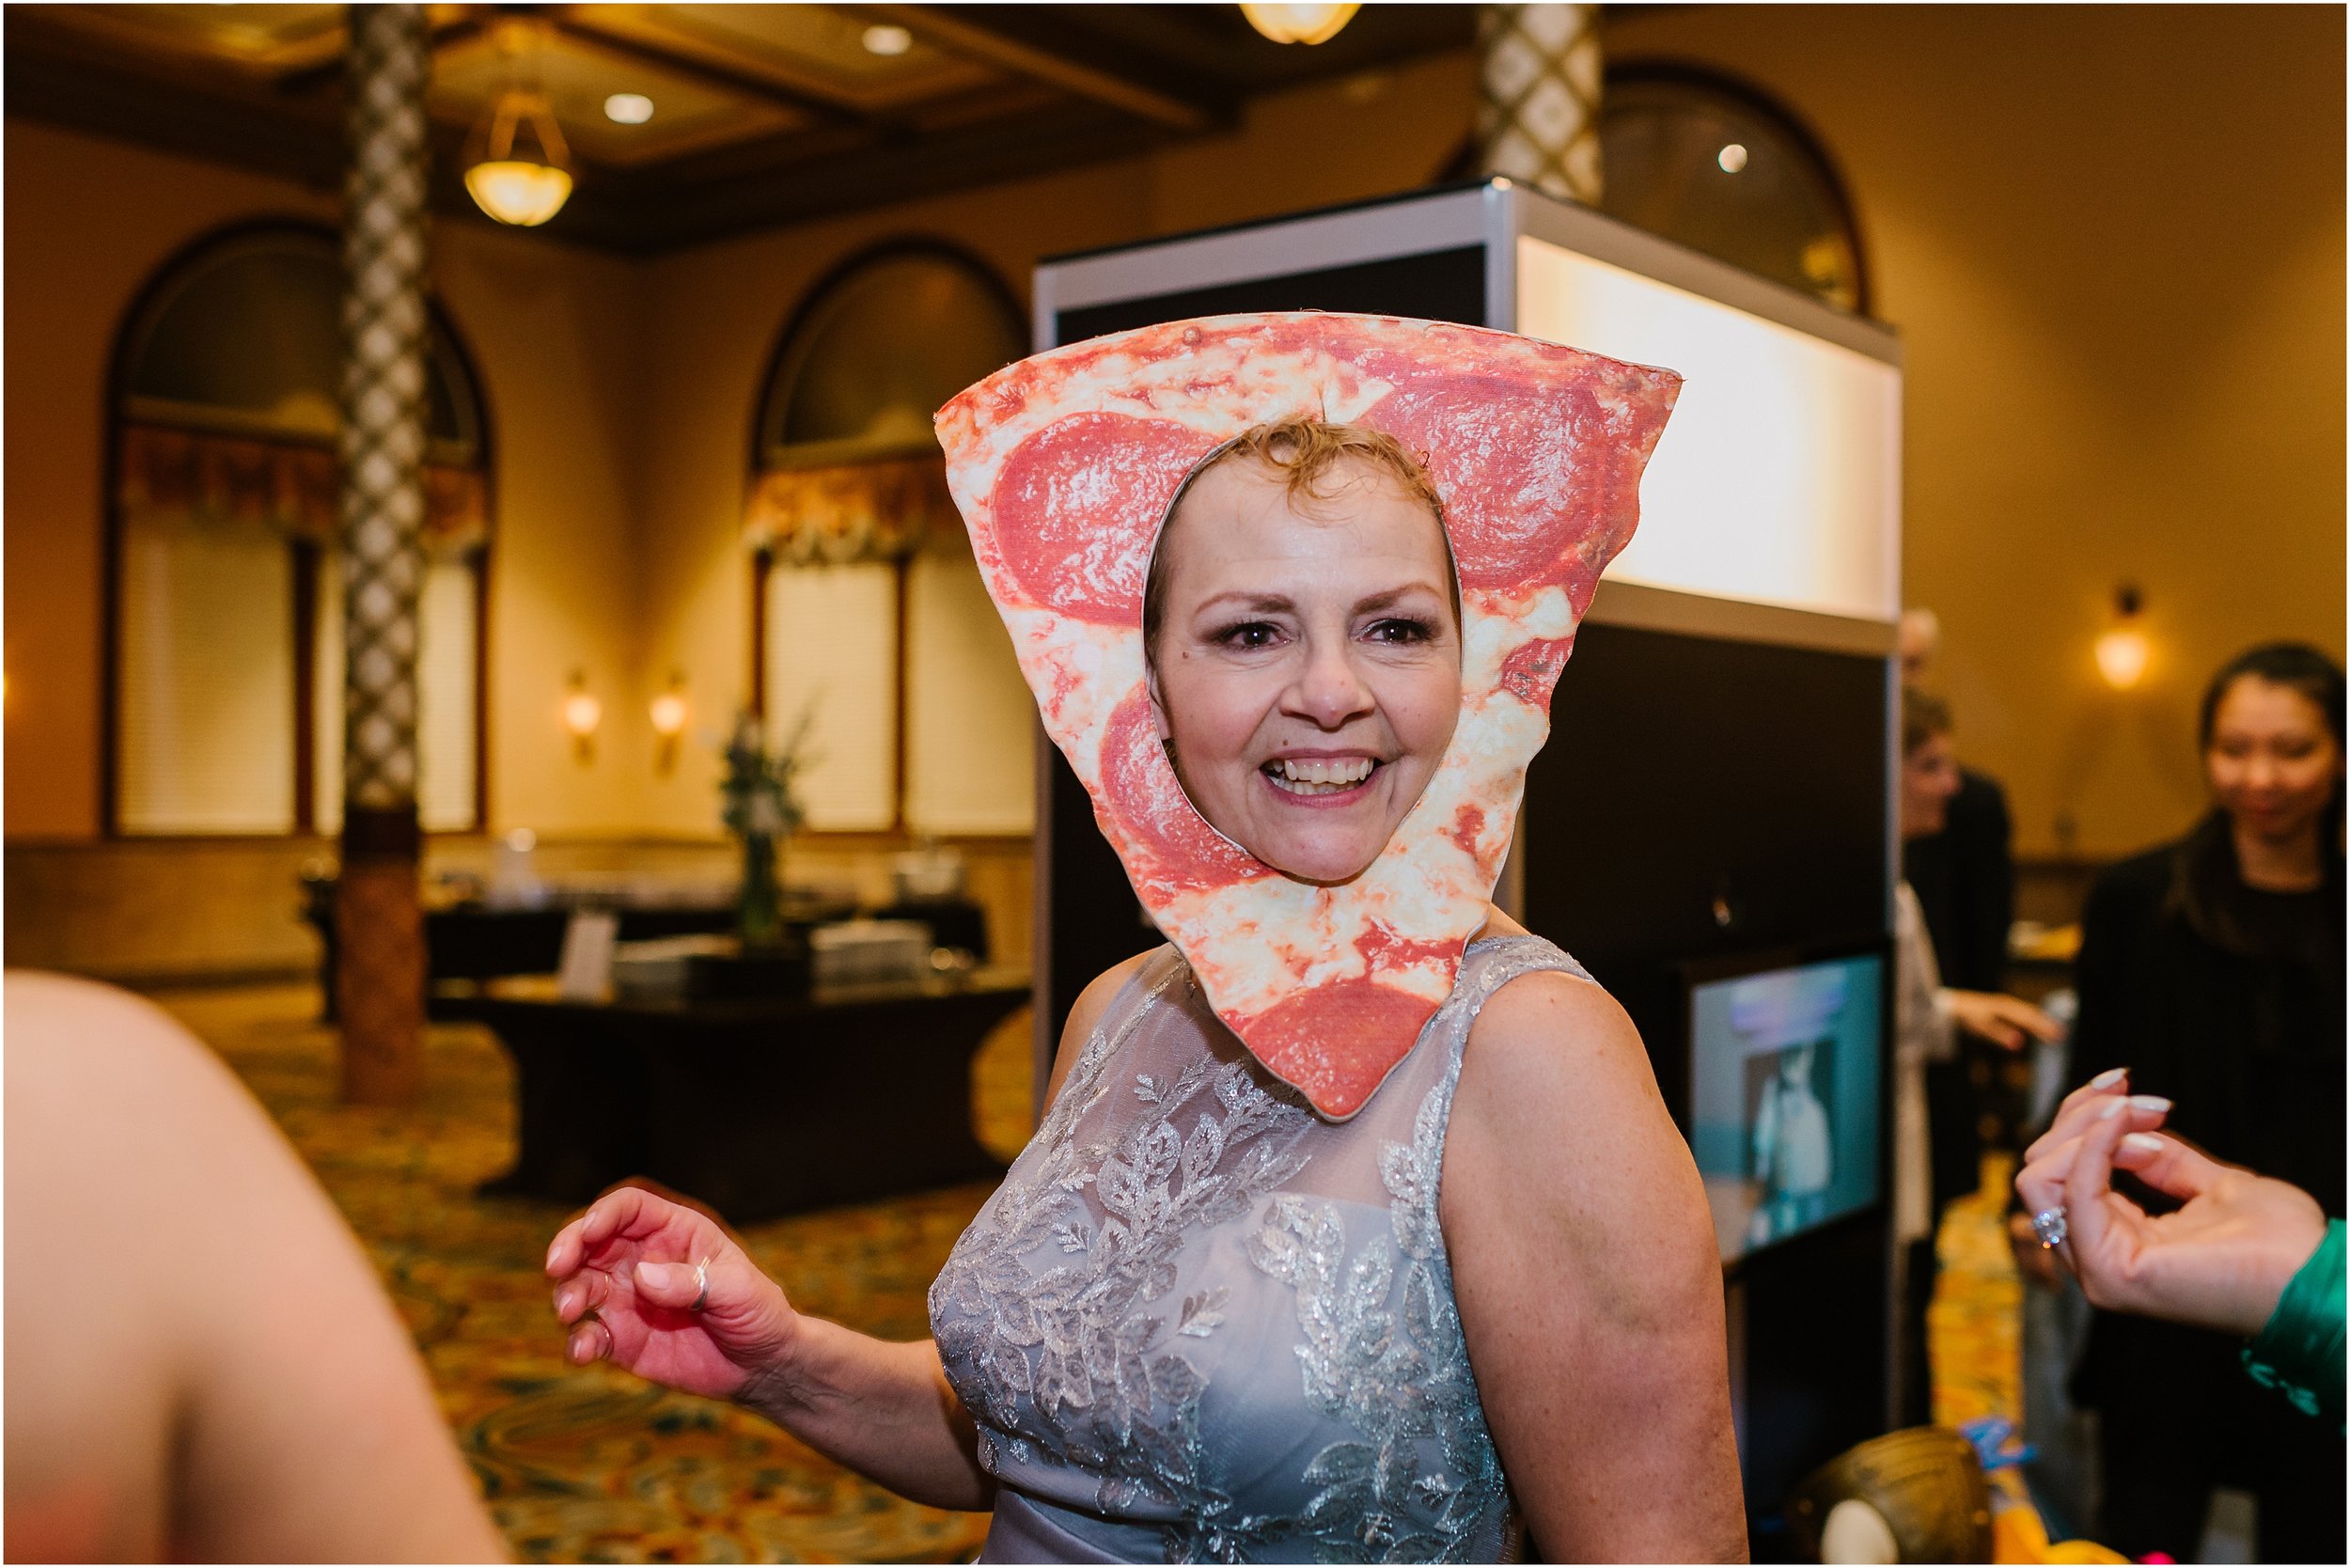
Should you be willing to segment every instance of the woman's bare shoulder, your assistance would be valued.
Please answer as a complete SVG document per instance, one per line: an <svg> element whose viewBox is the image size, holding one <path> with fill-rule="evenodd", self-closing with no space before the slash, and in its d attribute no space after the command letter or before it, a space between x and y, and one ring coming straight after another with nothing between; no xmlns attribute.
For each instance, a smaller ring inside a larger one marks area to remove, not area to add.
<svg viewBox="0 0 2350 1568"><path fill-rule="evenodd" d="M1540 1197L1577 1213L1585 1223L1611 1224L1617 1208L1646 1209L1650 1183L1690 1165L1687 1151L1664 1103L1638 1030L1620 1004L1595 981L1561 970L1537 970L1513 979L1488 999L1469 1033L1448 1133L1447 1210L1500 1200L1513 1202ZM1484 1156L1508 1151L1497 1164ZM1498 1186L1486 1176L1507 1176Z"/></svg>
<svg viewBox="0 0 2350 1568"><path fill-rule="evenodd" d="M1040 1115L1050 1109L1062 1083L1089 1040L1120 993L1138 977L1163 949L1150 949L1108 968L1089 982L1078 996L1062 1028Z"/></svg>
<svg viewBox="0 0 2350 1568"><path fill-rule="evenodd" d="M1574 1089L1585 1095L1645 1087L1653 1093L1653 1076L1637 1029L1621 1005L1603 987L1583 975L1560 969L1536 969L1511 979L1484 1002L1471 1027L1461 1076L1465 1090L1473 1080L1505 1080L1526 1088L1538 1084Z"/></svg>
<svg viewBox="0 0 2350 1568"><path fill-rule="evenodd" d="M1073 1007L1064 1032L1064 1045L1073 1039L1081 1043L1104 1018L1119 994L1165 949L1155 948L1144 950L1106 969L1087 985Z"/></svg>

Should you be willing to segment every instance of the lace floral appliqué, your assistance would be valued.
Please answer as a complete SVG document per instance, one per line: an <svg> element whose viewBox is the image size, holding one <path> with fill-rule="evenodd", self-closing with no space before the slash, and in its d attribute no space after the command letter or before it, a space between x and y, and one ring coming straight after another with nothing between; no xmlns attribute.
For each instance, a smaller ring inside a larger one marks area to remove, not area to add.
<svg viewBox="0 0 2350 1568"><path fill-rule="evenodd" d="M1466 1032L1484 998L1519 973L1574 966L1547 943L1520 937L1473 946L1451 997L1382 1094L1351 1123L1327 1123L1255 1063L1214 1019L1171 952L1160 958L1088 1041L1037 1137L956 1247L932 1292L932 1326L943 1365L979 1429L979 1462L1008 1488L1002 1505L1114 1557L1198 1560L1462 1561L1506 1551L1510 1497L1472 1377L1438 1217L1438 1194L1447 1126Z"/></svg>
<svg viewBox="0 0 2350 1568"><path fill-rule="evenodd" d="M1464 1561L1479 1528L1506 1497L1506 1484L1476 1393L1443 1251L1437 1204L1444 1137L1454 1079L1449 1074L1418 1106L1410 1145L1389 1143L1381 1150L1380 1175L1392 1200L1389 1238L1374 1238L1348 1263L1344 1226L1337 1207L1285 1194L1274 1200L1263 1227L1248 1240L1255 1266L1295 1290L1302 1340L1296 1350L1308 1402L1362 1435L1324 1448L1307 1466L1306 1479L1317 1487L1300 1523L1333 1558L1382 1561ZM1401 1255L1401 1319L1391 1301Z"/></svg>
<svg viewBox="0 0 2350 1568"><path fill-rule="evenodd" d="M1033 1174L1006 1187L960 1241L931 1294L943 1362L977 1372L976 1388L958 1386L981 1428L980 1461L993 1469L996 1432L1016 1461L1081 1467L1097 1477L1097 1507L1111 1514L1151 1502L1184 1509L1230 1503L1205 1474L1197 1435L1198 1401L1207 1385L1177 1344L1213 1334L1223 1322L1224 1290L1211 1290L1170 1303L1185 1236L1238 1219L1305 1165L1292 1147L1311 1113L1256 1086L1246 1062L1197 1059L1171 1083L1137 1074L1127 1090L1145 1109L1105 1144L1074 1141L1073 1127L1113 1090L1105 1071L1123 1037L1174 976L1154 986L1126 1028L1091 1039L1035 1142L1043 1158ZM1049 1243L1069 1262L1035 1275L1025 1259ZM1179 1132L1178 1114L1192 1111L1188 1132Z"/></svg>

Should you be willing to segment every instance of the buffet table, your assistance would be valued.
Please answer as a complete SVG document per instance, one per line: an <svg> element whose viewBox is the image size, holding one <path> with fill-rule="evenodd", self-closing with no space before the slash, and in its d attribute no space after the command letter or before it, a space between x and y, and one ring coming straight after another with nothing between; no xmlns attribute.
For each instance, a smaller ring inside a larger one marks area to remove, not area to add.
<svg viewBox="0 0 2350 1568"><path fill-rule="evenodd" d="M517 1066L519 1155L513 1170L481 1189L581 1204L618 1181L641 1175L697 1199L734 1223L945 1185L1001 1172L972 1134L971 1061L988 1032L1029 999L1029 977L1015 970L981 969L961 978L819 987L804 996L772 999L564 1001L548 976L435 988L436 1013L480 1022L494 1031Z"/></svg>

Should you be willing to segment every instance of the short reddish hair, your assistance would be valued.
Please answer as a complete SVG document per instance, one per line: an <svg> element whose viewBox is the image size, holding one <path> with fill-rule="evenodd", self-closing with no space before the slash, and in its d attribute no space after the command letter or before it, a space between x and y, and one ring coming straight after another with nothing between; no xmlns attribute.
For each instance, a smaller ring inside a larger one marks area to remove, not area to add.
<svg viewBox="0 0 2350 1568"><path fill-rule="evenodd" d="M1153 648L1162 619L1166 574L1166 542L1184 496L1201 476L1229 461L1250 458L1282 477L1289 496L1317 501L1329 500L1341 486L1338 471L1350 463L1365 463L1395 479L1409 499L1427 508L1439 528L1456 628L1462 619L1458 572L1444 526L1444 504L1422 461L1393 436L1366 427L1294 417L1258 425L1216 448L1189 474L1170 505L1147 571L1143 620L1146 654Z"/></svg>

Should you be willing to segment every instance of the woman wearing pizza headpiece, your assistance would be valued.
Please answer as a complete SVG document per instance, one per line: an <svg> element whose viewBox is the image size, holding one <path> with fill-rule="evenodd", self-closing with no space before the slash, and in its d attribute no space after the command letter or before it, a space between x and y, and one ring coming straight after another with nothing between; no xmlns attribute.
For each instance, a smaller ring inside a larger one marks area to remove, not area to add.
<svg viewBox="0 0 2350 1568"><path fill-rule="evenodd" d="M1510 335L1386 318L1288 314L1174 322L1039 354L965 391L938 416L953 490L1039 708L1167 945L1099 976L1071 1011L1040 1127L932 1288L932 1340L888 1345L800 1314L708 1220L641 1191L611 1194L557 1236L549 1260L572 1355L759 1408L818 1449L922 1502L995 1511L988 1560L1500 1560L1527 1544L1565 1560L1729 1560L1745 1556L1716 1251L1699 1178L1628 1018L1574 962L1490 902L1554 687L1601 571L1632 535L1639 483L1680 378Z"/></svg>

